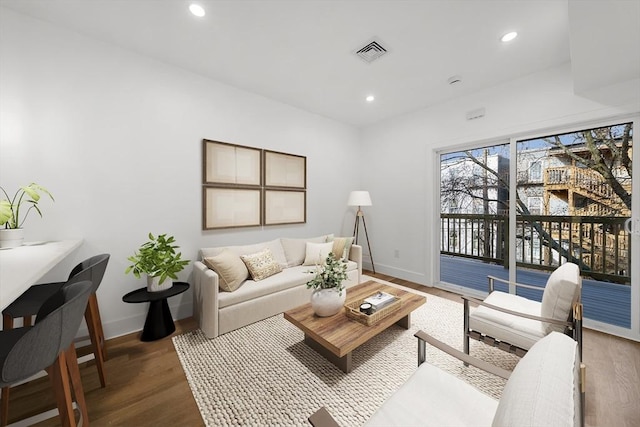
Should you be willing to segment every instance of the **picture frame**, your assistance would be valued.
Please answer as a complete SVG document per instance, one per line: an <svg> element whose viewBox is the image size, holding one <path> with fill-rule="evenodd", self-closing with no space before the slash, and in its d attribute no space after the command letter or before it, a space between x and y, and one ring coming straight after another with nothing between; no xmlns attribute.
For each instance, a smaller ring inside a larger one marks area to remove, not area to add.
<svg viewBox="0 0 640 427"><path fill-rule="evenodd" d="M267 150L263 150L264 162L264 187L270 187L287 188L306 189L306 157L298 155L284 153Z"/></svg>
<svg viewBox="0 0 640 427"><path fill-rule="evenodd" d="M244 146L223 142L203 139L203 181L204 185L211 184L240 185L247 186L262 186L262 149Z"/></svg>
<svg viewBox="0 0 640 427"><path fill-rule="evenodd" d="M262 204L262 192L260 188L238 188L214 186L203 186L203 230L256 226L260 226L262 222L261 208Z"/></svg>
<svg viewBox="0 0 640 427"><path fill-rule="evenodd" d="M264 225L289 224L306 223L306 191L302 190L272 189L264 189L264 208L263 217Z"/></svg>

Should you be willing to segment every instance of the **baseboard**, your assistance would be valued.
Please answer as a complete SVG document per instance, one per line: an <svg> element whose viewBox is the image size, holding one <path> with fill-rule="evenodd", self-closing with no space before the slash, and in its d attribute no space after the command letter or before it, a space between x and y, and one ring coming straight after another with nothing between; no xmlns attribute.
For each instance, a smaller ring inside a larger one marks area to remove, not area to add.
<svg viewBox="0 0 640 427"><path fill-rule="evenodd" d="M433 285L428 283L428 277L423 273L403 269L383 264L375 264L376 269L376 273L385 274L399 279L406 280L425 286L431 287ZM373 271L371 263L363 261L363 269Z"/></svg>

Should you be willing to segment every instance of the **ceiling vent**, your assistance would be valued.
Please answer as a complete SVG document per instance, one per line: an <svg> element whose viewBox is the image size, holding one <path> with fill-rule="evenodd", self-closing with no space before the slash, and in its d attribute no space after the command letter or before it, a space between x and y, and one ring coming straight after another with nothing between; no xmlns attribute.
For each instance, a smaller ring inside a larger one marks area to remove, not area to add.
<svg viewBox="0 0 640 427"><path fill-rule="evenodd" d="M367 63L371 63L387 53L389 51L378 41L373 39L361 48L355 51L355 54Z"/></svg>

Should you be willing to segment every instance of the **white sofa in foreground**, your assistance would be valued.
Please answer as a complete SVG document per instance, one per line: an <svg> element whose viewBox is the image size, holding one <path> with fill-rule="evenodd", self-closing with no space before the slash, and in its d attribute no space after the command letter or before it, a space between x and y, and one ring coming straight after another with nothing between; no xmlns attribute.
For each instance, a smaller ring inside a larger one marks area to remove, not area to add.
<svg viewBox="0 0 640 427"><path fill-rule="evenodd" d="M310 272L314 271L316 262L310 262L313 257L320 259L326 258L327 250L342 251L346 250L348 254L347 271L348 279L344 282L347 288L359 283L362 272L362 247L350 243L350 238L336 238L331 234L305 239L283 238L250 245L204 248L200 250L199 260L194 263L193 285L194 291L194 317L198 320L200 329L210 339L309 302L311 292L305 284L314 277ZM253 280L243 265L255 264L259 280ZM266 271L265 278L259 277ZM274 261L264 261L265 257Z"/></svg>
<svg viewBox="0 0 640 427"><path fill-rule="evenodd" d="M581 362L577 342L561 333L555 331L536 342L511 372L496 367L453 348L439 341L422 331L418 331L415 335L419 339L418 356L420 365L417 370L378 410L366 423L366 427L419 426L490 426L497 427L584 426L584 383L585 367ZM423 363L426 342L468 363L493 374L508 379L500 400L496 400L457 377L428 363ZM324 407L308 418L314 427L338 426Z"/></svg>

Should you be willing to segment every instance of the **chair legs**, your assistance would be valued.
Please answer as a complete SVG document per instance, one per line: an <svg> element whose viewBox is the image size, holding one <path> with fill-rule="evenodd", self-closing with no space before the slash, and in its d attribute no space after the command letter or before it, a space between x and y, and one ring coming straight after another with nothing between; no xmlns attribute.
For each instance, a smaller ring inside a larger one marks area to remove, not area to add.
<svg viewBox="0 0 640 427"><path fill-rule="evenodd" d="M89 424L88 412L85 398L78 363L77 356L74 344L72 343L69 348L65 351L66 363L68 369L71 382L74 392L75 399L79 408L83 426L88 426Z"/></svg>
<svg viewBox="0 0 640 427"><path fill-rule="evenodd" d="M106 353L105 342L99 310L98 302L95 293L90 295L85 314L85 318L92 344L93 351L100 380L101 387L106 387L106 379L104 366L104 362L106 359Z"/></svg>
<svg viewBox="0 0 640 427"><path fill-rule="evenodd" d="M0 426L3 427L8 424L8 419L9 397L10 387L3 387L2 390L0 413Z"/></svg>
<svg viewBox="0 0 640 427"><path fill-rule="evenodd" d="M53 365L46 369L53 389L57 404L60 419L63 427L75 427L78 425L73 408L72 389L80 412L81 426L89 426L88 412L82 385L75 347L73 342L69 348L61 352Z"/></svg>
<svg viewBox="0 0 640 427"><path fill-rule="evenodd" d="M46 369L53 389L57 404L60 419L63 427L74 427L77 425L72 404L71 390L65 352L61 352L53 365Z"/></svg>

